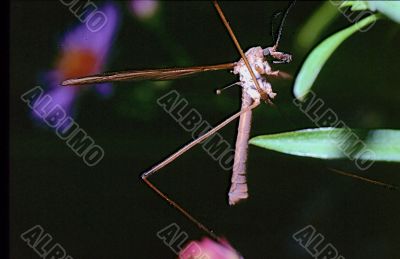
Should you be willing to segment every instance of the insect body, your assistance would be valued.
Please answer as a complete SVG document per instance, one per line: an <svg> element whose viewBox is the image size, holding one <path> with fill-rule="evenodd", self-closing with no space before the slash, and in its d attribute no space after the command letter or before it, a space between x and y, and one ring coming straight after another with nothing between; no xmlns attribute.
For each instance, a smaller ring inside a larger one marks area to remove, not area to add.
<svg viewBox="0 0 400 259"><path fill-rule="evenodd" d="M248 198L248 191L246 175L246 166L248 143L251 125L252 110L248 110L240 115L238 130L238 135L236 141L234 162L230 189L228 195L229 204L233 205L242 200ZM264 94L268 96L269 100L274 98L277 94L273 92L271 85L268 80L268 76L277 76L281 73L278 71L272 71L271 67L266 59L268 55L272 54L275 48L273 47L263 49L258 46L249 49L245 54L249 64L260 87ZM253 103L258 104L262 98L262 94L257 90L256 85L251 74L246 65L245 61L242 59L234 65L233 73L239 75L240 82L236 83L242 87L242 103L241 110L247 109ZM291 56L287 54L283 54L278 57L285 57L287 62L291 61Z"/></svg>
<svg viewBox="0 0 400 259"><path fill-rule="evenodd" d="M272 70L264 55L264 50L260 47L253 47L248 50L245 54L250 65L253 71L262 90L267 94L270 99L274 98L276 94L272 90L271 84L267 80L266 75L271 75ZM249 71L246 66L246 65L242 58L235 66L233 72L235 74L239 74L240 80L240 84L244 91L254 100L258 99L259 100L261 99L261 95L257 90L254 82Z"/></svg>

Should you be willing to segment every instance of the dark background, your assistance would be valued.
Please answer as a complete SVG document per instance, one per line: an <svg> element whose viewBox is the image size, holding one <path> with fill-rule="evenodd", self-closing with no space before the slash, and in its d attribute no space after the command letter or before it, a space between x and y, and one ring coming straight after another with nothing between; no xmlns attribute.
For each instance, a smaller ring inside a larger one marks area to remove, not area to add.
<svg viewBox="0 0 400 259"><path fill-rule="evenodd" d="M11 79L10 102L11 163L10 180L10 246L12 258L38 258L37 254L21 240L20 234L35 225L40 225L74 258L172 258L176 257L155 233L175 221L193 240L205 235L143 184L139 178L140 174L189 141L191 137L155 101L174 88L213 126L240 108L239 89L232 89L217 97L213 91L237 80L231 73L220 71L174 81L166 87L147 82L133 83L115 83L115 94L110 100L103 100L90 90L81 95L77 103L75 120L105 151L105 158L96 167L88 167L52 130L35 126L29 116L29 108L20 99L21 94L39 84L39 74L52 68L59 49L58 40L68 28L79 23L74 15L58 1L16 1L11 4ZM230 176L198 146L153 177L153 182L219 235L226 237L246 258L312 258L292 237L293 233L310 224L346 258L399 258L399 193L328 172L327 165L347 171L357 172L351 161L325 161L285 155L251 146L248 163L250 199L231 208L226 199ZM400 35L398 26L389 21L379 21L370 31L353 35L336 51L322 71L314 86L316 92L350 128L400 128L399 113L400 90L399 85L399 51ZM124 16L106 69L113 70L224 63L238 60L239 56L210 2L162 2L162 22L167 33L163 35L131 15L125 2L118 2ZM247 2L222 2L221 6L244 49L254 46L271 46L270 26L272 14L287 7L285 2ZM276 81L273 88L278 94L275 102L278 108L263 105L254 112L252 136L315 127L292 103L292 81ZM295 55L293 64L273 66L296 74L308 50L299 50L295 42L296 33L320 4L316 2L298 2L287 19L280 48ZM359 174L389 183L400 184L399 164L376 163L368 171ZM348 21L340 15L319 39L348 25ZM220 132L233 146L237 126L233 122Z"/></svg>

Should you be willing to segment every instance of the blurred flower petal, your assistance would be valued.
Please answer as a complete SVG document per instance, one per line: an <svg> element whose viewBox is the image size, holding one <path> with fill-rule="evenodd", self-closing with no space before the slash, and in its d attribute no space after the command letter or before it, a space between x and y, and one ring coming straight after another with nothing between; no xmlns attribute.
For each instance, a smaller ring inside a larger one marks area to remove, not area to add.
<svg viewBox="0 0 400 259"><path fill-rule="evenodd" d="M69 87L57 87L50 90L42 95L40 100L38 100L32 112L32 116L33 116L35 120L42 121L46 115L54 106L59 105L64 111L67 116L71 116L73 112L75 99L78 92L77 88ZM50 96L50 98L43 98L46 96Z"/></svg>
<svg viewBox="0 0 400 259"><path fill-rule="evenodd" d="M67 115L71 114L73 107L75 99L78 93L78 88L68 87L57 87L51 91L47 93L47 94L51 96L54 104L59 105L63 108Z"/></svg>
<svg viewBox="0 0 400 259"><path fill-rule="evenodd" d="M179 259L199 259L203 258L212 259L238 259L242 258L230 244L225 240L221 240L218 242L212 240L208 238L204 238L200 241L193 241L188 244L185 248L183 248L179 254Z"/></svg>
<svg viewBox="0 0 400 259"><path fill-rule="evenodd" d="M152 17L157 11L159 6L159 2L155 0L131 0L130 3L130 8L134 15L141 19L148 19Z"/></svg>
<svg viewBox="0 0 400 259"><path fill-rule="evenodd" d="M93 15L96 13L105 18L103 27L95 32L87 21L80 24L65 34L60 43L62 47L54 69L45 74L44 79L45 92L43 96L47 95L51 96L52 101L46 110L47 111L55 105L60 105L69 117L73 114L75 100L79 92L91 88L79 87L68 87L59 85L64 79L79 77L100 73L105 63L119 23L119 12L116 5L109 3L87 15ZM100 95L106 97L112 93L111 84L102 84L94 87ZM42 119L43 113L32 112L33 116L36 120Z"/></svg>
<svg viewBox="0 0 400 259"><path fill-rule="evenodd" d="M67 33L61 43L63 50L67 52L73 50L77 49L90 50L98 58L100 62L104 62L109 49L110 49L114 35L119 23L119 14L118 10L116 6L112 4L108 4L101 8L97 11L104 13L106 18L106 22L104 26L100 30L95 32L90 30L87 24L83 23L79 26Z"/></svg>

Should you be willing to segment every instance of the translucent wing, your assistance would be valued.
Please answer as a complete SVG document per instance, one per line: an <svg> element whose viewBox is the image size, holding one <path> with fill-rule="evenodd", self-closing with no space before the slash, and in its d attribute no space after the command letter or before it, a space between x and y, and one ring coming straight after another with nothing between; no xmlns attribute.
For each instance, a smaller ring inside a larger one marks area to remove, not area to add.
<svg viewBox="0 0 400 259"><path fill-rule="evenodd" d="M90 76L66 80L62 82L62 85L74 85L93 84L98 83L119 81L142 80L171 80L191 75L202 72L231 69L235 66L235 63L226 63L228 64L223 64L204 66L197 66L182 68L151 69L145 70L124 71L120 72L113 72Z"/></svg>

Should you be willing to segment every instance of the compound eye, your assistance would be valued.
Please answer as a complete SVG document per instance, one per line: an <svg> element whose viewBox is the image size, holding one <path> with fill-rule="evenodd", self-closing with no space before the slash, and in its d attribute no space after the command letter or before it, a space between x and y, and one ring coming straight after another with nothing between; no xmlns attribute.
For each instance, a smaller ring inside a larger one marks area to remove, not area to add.
<svg viewBox="0 0 400 259"><path fill-rule="evenodd" d="M270 51L269 48L265 48L264 50L263 48L263 55L265 56L269 56L270 55Z"/></svg>

